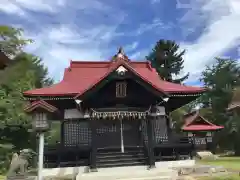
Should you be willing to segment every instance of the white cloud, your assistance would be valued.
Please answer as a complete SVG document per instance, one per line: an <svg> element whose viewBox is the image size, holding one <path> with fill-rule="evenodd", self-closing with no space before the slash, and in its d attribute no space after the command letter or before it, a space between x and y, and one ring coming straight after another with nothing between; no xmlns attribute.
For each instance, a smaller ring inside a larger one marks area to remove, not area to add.
<svg viewBox="0 0 240 180"><path fill-rule="evenodd" d="M25 10L27 9L32 11L41 12L55 13L59 11L60 9L60 8L64 7L64 6L66 2L65 0L33 0L35 1L29 0L1 0L0 3L0 10L1 10L6 13L10 14L14 14L22 16L27 14Z"/></svg>
<svg viewBox="0 0 240 180"><path fill-rule="evenodd" d="M151 4L160 3L162 1L160 0L150 0Z"/></svg>
<svg viewBox="0 0 240 180"><path fill-rule="evenodd" d="M131 17L129 15L128 19L134 26L139 25L136 30L130 29L124 32L119 32L118 26L123 22L126 16L125 11L117 7L111 7L110 5L98 0L82 0L80 4L77 0L14 0L0 0L0 10L6 13L20 15L26 18L28 23L33 23L34 28L40 30L37 34L32 31L30 26L23 27L29 37L35 40L34 44L27 47L27 50L43 58L50 71L50 75L59 80L64 69L68 64L69 59L84 60L105 60L118 46L126 44L124 38L128 38L129 43L123 47L131 59L144 59L151 49L155 42L155 40L151 43L146 34L150 33L150 37L156 36L156 41L160 38L165 38L165 33L172 34L167 31L175 25L170 22L166 24L158 17L147 23L142 23L138 21L131 22ZM199 26L205 25L204 31L193 43L181 41L181 48L185 48L187 51L185 59L185 67L183 73L190 72L191 74L189 81L198 80L201 71L205 65L211 63L214 56L219 56L229 49L239 45L240 39L240 0L226 0L222 1L216 0L178 0L177 8L184 8L187 12L180 22L187 35L191 31L195 31ZM40 18L40 12L51 13L51 21L59 23L58 25L46 24L51 22ZM31 16L27 10L38 12L38 16ZM113 41L122 43L115 46L111 44ZM153 0L149 3L162 3L158 0ZM40 20L45 24L39 24L38 20ZM128 8L133 10L135 8ZM118 37L125 37L121 39Z"/></svg>
<svg viewBox="0 0 240 180"><path fill-rule="evenodd" d="M51 26L47 27L36 35L31 32L27 33L27 37L34 39L36 42L26 47L26 50L35 54L43 58L44 63L49 69L51 78L52 76L56 80L60 80L63 74L64 68L68 66L69 60L106 60L106 56L110 41L111 41L110 37L114 37L115 30L117 25L109 26L97 26L90 29L85 29L83 28L78 32L74 25L62 25L58 26Z"/></svg>
<svg viewBox="0 0 240 180"><path fill-rule="evenodd" d="M199 79L200 73L204 69L205 65L212 63L213 57L221 55L229 49L235 47L239 45L240 33L240 11L237 10L240 8L240 3L235 0L222 1L214 0L206 0L204 4L201 0L201 7L199 3L191 4L191 8L188 12L187 16L184 17L186 22L190 22L189 26L194 29L196 28L196 24L201 22L206 24L204 31L199 37L196 41L190 44L183 41L181 47L187 50L185 58L184 68L184 72L189 72L191 73L188 81L193 81Z"/></svg>
<svg viewBox="0 0 240 180"><path fill-rule="evenodd" d="M137 51L129 56L130 59L137 60L145 60L145 58L148 54L151 49L149 48L145 48L147 49L142 49Z"/></svg>
<svg viewBox="0 0 240 180"><path fill-rule="evenodd" d="M1 11L6 13L9 14L17 14L21 16L24 16L25 14L25 13L22 9L22 8L15 4L11 2L8 1L10 0L1 0L0 3L0 9Z"/></svg>
<svg viewBox="0 0 240 180"><path fill-rule="evenodd" d="M134 42L128 45L123 47L126 52L127 50L127 52L135 50L138 46L140 44L138 42Z"/></svg>
<svg viewBox="0 0 240 180"><path fill-rule="evenodd" d="M158 28L161 28L162 30L165 29L170 28L170 25L168 24L163 23L161 20L162 19L155 18L157 19L152 19L154 20L150 23L144 23L140 24L140 26L134 34L138 36L148 31L150 31L154 29L156 32Z"/></svg>
<svg viewBox="0 0 240 180"><path fill-rule="evenodd" d="M111 46L109 45L113 38L124 35L123 33L119 33L116 31L119 24L124 20L125 16L124 12L121 9L117 10L108 5L106 5L100 1L96 0L89 1L85 0L81 1L81 3L75 0L34 0L36 1L28 0L15 0L14 3L10 0L4 0L6 4L9 8L12 7L11 11L6 8L3 11L3 7L7 7L0 0L0 10L8 14L20 15L20 11L31 25L25 26L21 22L15 26L23 28L25 37L33 39L34 43L25 47L26 51L30 52L42 58L44 63L49 68L50 76L57 80L61 80L64 68L67 67L70 59L75 60L106 60L109 51L112 51ZM34 13L30 14L27 10L38 12L49 13L54 13L52 17L53 22L59 22L59 24L50 24L48 19L43 21L40 13L36 17ZM93 19L92 14L97 18L101 21L98 23L92 23ZM61 20L66 18L69 20L64 24ZM105 14L113 14L107 17L101 17ZM38 24L40 19L43 24ZM33 31L32 27L38 30ZM86 11L90 18L86 16ZM117 16L113 13L118 12ZM76 17L78 24L75 23Z"/></svg>

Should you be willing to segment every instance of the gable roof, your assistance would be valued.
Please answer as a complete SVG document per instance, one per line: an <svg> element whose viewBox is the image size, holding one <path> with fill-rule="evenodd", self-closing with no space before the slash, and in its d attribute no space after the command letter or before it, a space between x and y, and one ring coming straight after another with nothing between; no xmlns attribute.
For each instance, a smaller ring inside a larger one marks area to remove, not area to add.
<svg viewBox="0 0 240 180"><path fill-rule="evenodd" d="M185 116L185 123L182 127L181 129L185 131L212 131L221 129L225 128L222 126L218 126L210 122L202 116L200 115L199 111L194 111L196 112L192 112L186 115ZM199 123L200 120L203 123ZM198 124L197 122L198 120Z"/></svg>
<svg viewBox="0 0 240 180"><path fill-rule="evenodd" d="M58 109L54 106L50 104L43 100L37 100L39 101L35 101L27 105L24 109L25 112L29 113L35 110L40 108L45 110L49 112L56 112Z"/></svg>
<svg viewBox="0 0 240 180"><path fill-rule="evenodd" d="M201 93L205 91L205 89L200 87L194 87L177 84L168 82L161 79L158 74L154 68L152 68L151 63L147 61L142 62L136 61L127 61L123 58L117 56L114 61L86 62L88 61L71 61L69 67L65 69L64 76L62 81L52 86L28 91L24 92L25 97L26 96L79 96L93 87L105 78L112 72L121 66L125 67L133 73L149 84L157 90L163 93L168 94L174 93L185 94L194 94Z"/></svg>

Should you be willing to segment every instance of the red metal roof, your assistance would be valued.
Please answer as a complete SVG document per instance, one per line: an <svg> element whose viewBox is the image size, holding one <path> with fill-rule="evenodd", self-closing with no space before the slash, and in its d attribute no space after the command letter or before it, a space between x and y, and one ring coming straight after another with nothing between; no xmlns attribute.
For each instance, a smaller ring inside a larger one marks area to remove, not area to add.
<svg viewBox="0 0 240 180"><path fill-rule="evenodd" d="M224 128L223 126L219 126L213 125L214 126L210 125L189 125L191 126L184 127L183 130L186 131L212 131L219 130Z"/></svg>
<svg viewBox="0 0 240 180"><path fill-rule="evenodd" d="M218 126L210 122L200 115L198 111L190 113L186 115L185 116L185 123L182 127L182 130L187 131L212 131L221 129L225 128L222 126ZM202 121L202 124L196 123L197 119L198 120Z"/></svg>
<svg viewBox="0 0 240 180"><path fill-rule="evenodd" d="M56 107L50 104L45 101L41 100L37 100L39 101L35 101L27 105L24 109L25 111L29 113L39 108L41 108L49 112L54 112L58 110Z"/></svg>
<svg viewBox="0 0 240 180"><path fill-rule="evenodd" d="M147 61L143 62L131 61L128 62L119 58L119 60L115 61L90 62L82 61L70 61L70 67L65 69L64 76L62 81L49 87L41 88L28 91L24 92L24 96L72 96L81 95L106 77L120 66L124 66L127 69L131 71L138 76L148 83L152 85L156 89L164 93L200 93L205 91L205 89L198 87L194 87L177 84L168 82L160 79L155 69L151 67L151 63Z"/></svg>

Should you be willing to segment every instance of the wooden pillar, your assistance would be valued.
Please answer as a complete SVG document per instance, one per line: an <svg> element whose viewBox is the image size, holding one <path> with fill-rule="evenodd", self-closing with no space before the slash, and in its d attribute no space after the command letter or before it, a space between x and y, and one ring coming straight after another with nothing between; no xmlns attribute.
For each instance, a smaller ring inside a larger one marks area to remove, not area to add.
<svg viewBox="0 0 240 180"><path fill-rule="evenodd" d="M153 124L152 120L153 121L155 117L151 116L148 116L147 122L147 126L148 140L148 153L149 165L149 169L154 168L155 168L155 162L154 147L154 143L153 128Z"/></svg>
<svg viewBox="0 0 240 180"><path fill-rule="evenodd" d="M62 121L61 119L60 123L61 123L60 138L60 145L56 148L58 148L58 165L60 168L61 164L61 158L64 151L64 132L65 134L64 125L65 121L64 120Z"/></svg>
<svg viewBox="0 0 240 180"><path fill-rule="evenodd" d="M166 119L167 133L168 137L172 136L171 135L172 129L171 130L171 126L170 122L171 124L170 119L170 114L167 110L166 112Z"/></svg>
<svg viewBox="0 0 240 180"><path fill-rule="evenodd" d="M169 114L170 110L167 104L166 104L165 108L165 112L166 116L164 117L166 117L166 121L167 133L168 139L172 137L171 136L172 132L171 134L172 131L170 125L171 127L170 120L170 112Z"/></svg>
<svg viewBox="0 0 240 180"><path fill-rule="evenodd" d="M96 160L97 150L97 135L96 128L97 128L96 124L96 120L94 119L90 119L90 124L92 136L91 145L90 161L90 166L91 172L97 172Z"/></svg>
<svg viewBox="0 0 240 180"><path fill-rule="evenodd" d="M38 158L38 180L43 180L43 174L42 176L43 172L42 174L43 167L44 151L44 132L40 132L39 135L39 143Z"/></svg>

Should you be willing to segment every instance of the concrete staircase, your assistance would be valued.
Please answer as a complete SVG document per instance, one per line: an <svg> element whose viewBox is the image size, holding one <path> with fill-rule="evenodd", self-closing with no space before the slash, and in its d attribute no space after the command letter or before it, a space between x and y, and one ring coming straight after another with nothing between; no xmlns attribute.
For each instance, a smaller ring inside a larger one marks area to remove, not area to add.
<svg viewBox="0 0 240 180"><path fill-rule="evenodd" d="M136 148L132 149L125 149L125 153L124 151L123 153L118 150L98 150L97 155L97 168L117 167L126 166L137 166L146 165L146 157L145 157L143 148Z"/></svg>

